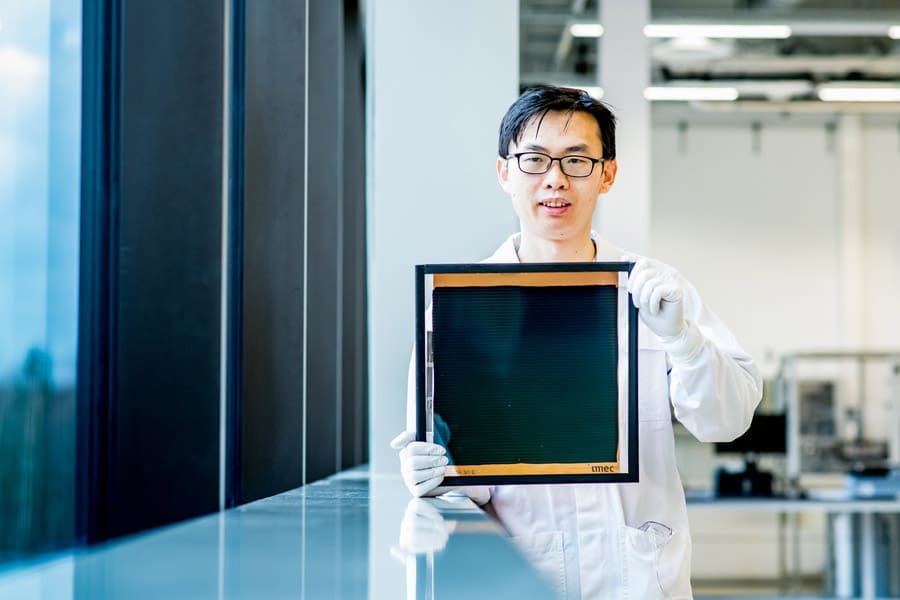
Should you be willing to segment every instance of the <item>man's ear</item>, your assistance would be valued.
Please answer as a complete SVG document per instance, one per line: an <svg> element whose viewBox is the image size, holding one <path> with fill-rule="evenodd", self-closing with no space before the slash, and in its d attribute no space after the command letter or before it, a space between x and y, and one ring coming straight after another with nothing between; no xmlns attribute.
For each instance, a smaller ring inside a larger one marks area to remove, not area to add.
<svg viewBox="0 0 900 600"><path fill-rule="evenodd" d="M509 191L507 190L508 180L508 173L509 175L508 165L509 161L502 158L498 157L496 165L498 180L500 185L504 191Z"/></svg>
<svg viewBox="0 0 900 600"><path fill-rule="evenodd" d="M599 194L603 194L608 192L612 186L615 180L617 172L617 163L616 159L609 159L605 161L600 185Z"/></svg>

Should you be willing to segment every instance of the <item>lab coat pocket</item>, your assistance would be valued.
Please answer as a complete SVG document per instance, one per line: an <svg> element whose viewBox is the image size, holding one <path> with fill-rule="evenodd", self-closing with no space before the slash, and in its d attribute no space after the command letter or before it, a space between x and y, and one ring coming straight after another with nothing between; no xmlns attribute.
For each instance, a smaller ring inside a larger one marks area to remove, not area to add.
<svg viewBox="0 0 900 600"><path fill-rule="evenodd" d="M533 535L513 537L512 540L529 561L538 571L557 591L559 598L567 598L565 560L564 556L563 533L558 531L541 533Z"/></svg>
<svg viewBox="0 0 900 600"><path fill-rule="evenodd" d="M672 531L664 525L652 521L645 523L640 529L622 525L619 531L619 547L622 560L622 598L649 600L666 599L667 595L661 587L659 574L660 558L663 548L671 536Z"/></svg>

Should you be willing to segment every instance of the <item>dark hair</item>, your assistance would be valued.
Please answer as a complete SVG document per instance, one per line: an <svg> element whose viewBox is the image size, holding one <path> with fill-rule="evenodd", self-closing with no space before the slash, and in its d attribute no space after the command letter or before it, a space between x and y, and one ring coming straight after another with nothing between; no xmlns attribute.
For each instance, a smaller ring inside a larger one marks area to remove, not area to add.
<svg viewBox="0 0 900 600"><path fill-rule="evenodd" d="M612 159L616 158L615 139L615 128L616 118L606 104L592 97L584 90L573 88L542 85L526 89L506 112L500 125L498 153L501 158L506 158L511 144L519 141L525 128L533 118L538 117L538 125L542 120L548 111L585 112L593 116L598 125L600 138L603 150L603 158Z"/></svg>

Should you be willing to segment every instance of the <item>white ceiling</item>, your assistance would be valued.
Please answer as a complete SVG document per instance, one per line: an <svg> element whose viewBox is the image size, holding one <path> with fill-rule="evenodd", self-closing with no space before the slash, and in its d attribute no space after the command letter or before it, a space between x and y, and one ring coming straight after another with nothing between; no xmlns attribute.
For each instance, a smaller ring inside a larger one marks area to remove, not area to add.
<svg viewBox="0 0 900 600"><path fill-rule="evenodd" d="M753 102L760 110L762 103L789 103L798 109L818 102L816 86L825 82L848 81L900 86L900 41L889 38L885 33L888 25L900 25L900 0L651 0L651 19L653 23L785 24L793 26L793 34L789 38L772 40L708 39L701 44L675 39L651 39L651 79L654 85L674 85L696 82L706 85L721 84L734 85L740 92L742 102ZM597 40L593 38L573 38L567 31L572 22L598 22L598 0L520 0L520 73L523 86L538 83L596 85Z"/></svg>

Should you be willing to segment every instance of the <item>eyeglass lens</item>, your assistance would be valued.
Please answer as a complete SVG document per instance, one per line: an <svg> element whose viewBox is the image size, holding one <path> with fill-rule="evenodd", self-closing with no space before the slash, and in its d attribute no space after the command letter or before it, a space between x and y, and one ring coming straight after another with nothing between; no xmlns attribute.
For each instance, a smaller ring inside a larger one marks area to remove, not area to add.
<svg viewBox="0 0 900 600"><path fill-rule="evenodd" d="M559 160L561 168L564 174L575 177L584 177L591 174L595 163L587 157L572 155L554 159L547 155L540 153L524 153L518 156L518 163L519 167L523 172L531 174L542 174L547 172L550 168L553 160Z"/></svg>

